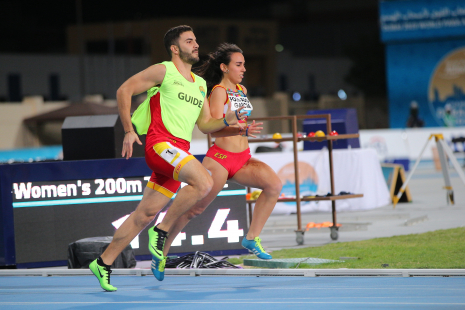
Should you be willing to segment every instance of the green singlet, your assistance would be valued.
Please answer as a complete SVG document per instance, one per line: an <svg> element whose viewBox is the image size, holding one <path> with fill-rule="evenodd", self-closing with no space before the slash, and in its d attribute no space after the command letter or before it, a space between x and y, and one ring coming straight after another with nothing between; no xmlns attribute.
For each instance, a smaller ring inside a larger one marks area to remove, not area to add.
<svg viewBox="0 0 465 310"><path fill-rule="evenodd" d="M166 73L161 86L150 88L147 92L147 98L137 109L133 114L131 119L139 135L146 134L152 121L151 117L150 104L152 97L161 94L158 98L161 110L161 120L166 129L174 136L190 142L192 138L192 132L199 115L204 102L207 88L205 80L197 75L191 74L195 82L190 82L180 74L173 62L169 61L160 63L166 67Z"/></svg>

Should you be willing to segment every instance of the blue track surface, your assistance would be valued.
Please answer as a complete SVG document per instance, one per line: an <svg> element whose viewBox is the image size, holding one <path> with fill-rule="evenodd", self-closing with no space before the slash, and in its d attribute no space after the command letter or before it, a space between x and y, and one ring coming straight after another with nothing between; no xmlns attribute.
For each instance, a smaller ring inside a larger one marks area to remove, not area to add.
<svg viewBox="0 0 465 310"><path fill-rule="evenodd" d="M350 309L465 309L465 277L459 277L336 277L223 277L203 276L199 277L177 276L167 276L163 282L159 282L150 276L141 277L133 276L112 276L112 284L118 287L118 292L105 292L101 290L95 277L91 276L36 277L32 276L16 276L14 277L0 277L0 309L171 309L236 309Z"/></svg>

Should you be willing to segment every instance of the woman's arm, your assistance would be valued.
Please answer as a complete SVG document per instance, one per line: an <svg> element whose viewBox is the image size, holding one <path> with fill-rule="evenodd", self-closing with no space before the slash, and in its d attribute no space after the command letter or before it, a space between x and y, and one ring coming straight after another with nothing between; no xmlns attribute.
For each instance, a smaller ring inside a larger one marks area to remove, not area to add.
<svg viewBox="0 0 465 310"><path fill-rule="evenodd" d="M239 124L234 126L227 127L219 131L212 133L212 137L218 138L219 137L224 137L240 135L247 135L255 138L254 134L259 134L263 127L257 127L264 123L252 123L248 129L245 125ZM210 110L212 118L222 118L224 109L224 104L227 100L227 93L225 89L221 87L217 87L212 91L210 98Z"/></svg>

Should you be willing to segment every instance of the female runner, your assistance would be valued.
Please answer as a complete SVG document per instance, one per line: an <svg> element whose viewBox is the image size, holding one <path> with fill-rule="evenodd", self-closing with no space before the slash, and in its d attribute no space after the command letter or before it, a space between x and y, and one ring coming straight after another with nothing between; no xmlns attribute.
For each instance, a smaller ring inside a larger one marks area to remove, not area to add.
<svg viewBox="0 0 465 310"><path fill-rule="evenodd" d="M214 183L211 192L177 220L170 230L165 244L164 251L166 256L173 240L191 219L202 213L222 189L228 179L245 186L263 189L260 195L256 201L251 224L247 234L242 241L242 246L262 259L272 259L271 255L265 252L261 244L259 236L276 203L282 188L282 183L274 171L266 164L251 157L248 141L248 136L252 136L262 127L256 127L262 123L247 125L245 120L239 125L230 126L211 135L216 138L215 143L208 151L202 163L211 173ZM222 118L228 109L228 105L235 102L250 104L246 96L248 90L240 84L246 71L244 57L241 49L234 44L222 43L214 53L209 54L209 58L203 65L198 68L197 73L207 81L207 86L210 91L209 101L212 118Z"/></svg>

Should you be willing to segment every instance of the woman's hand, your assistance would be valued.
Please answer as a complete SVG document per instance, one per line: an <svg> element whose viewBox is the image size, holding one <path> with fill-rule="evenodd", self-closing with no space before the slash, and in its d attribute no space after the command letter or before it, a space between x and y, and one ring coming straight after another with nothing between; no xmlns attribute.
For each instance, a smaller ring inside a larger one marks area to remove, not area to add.
<svg viewBox="0 0 465 310"><path fill-rule="evenodd" d="M233 125L238 123L238 121L244 119L247 112L245 111L241 112L244 108L244 106L241 107L234 111L231 110L231 104L229 104L228 107L228 109L225 115L225 119L228 125Z"/></svg>
<svg viewBox="0 0 465 310"><path fill-rule="evenodd" d="M258 127L264 124L262 122L258 123L255 123L255 119L253 122L246 127L245 128L240 125L244 133L243 135L255 138L258 138L253 134L259 134L263 128L264 127Z"/></svg>

